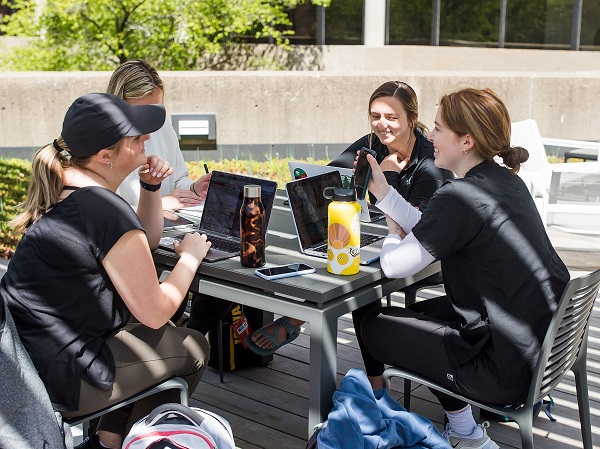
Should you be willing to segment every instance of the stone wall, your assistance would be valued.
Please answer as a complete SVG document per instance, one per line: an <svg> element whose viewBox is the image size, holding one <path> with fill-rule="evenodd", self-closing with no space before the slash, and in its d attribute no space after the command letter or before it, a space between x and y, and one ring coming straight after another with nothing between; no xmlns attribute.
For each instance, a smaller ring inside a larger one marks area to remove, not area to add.
<svg viewBox="0 0 600 449"><path fill-rule="evenodd" d="M544 137L575 139L600 140L600 53L435 47L398 47L368 48L348 49L346 60L340 56L338 48L326 47L323 52L323 71L249 72L160 72L166 86L166 105L168 113L211 112L217 115L217 143L221 145L308 144L348 143L368 132L367 101L373 90L387 80L400 79L412 85L419 96L421 121L431 127L439 97L445 93L467 86L489 87L497 91L505 101L513 121L535 118ZM64 113L75 97L89 92L104 91L110 72L0 72L0 147L36 147L51 141L59 134ZM536 67L546 70L533 70L536 60L542 61ZM414 64L406 58L412 55ZM524 64L529 70L520 70ZM553 70L559 66L566 70Z"/></svg>

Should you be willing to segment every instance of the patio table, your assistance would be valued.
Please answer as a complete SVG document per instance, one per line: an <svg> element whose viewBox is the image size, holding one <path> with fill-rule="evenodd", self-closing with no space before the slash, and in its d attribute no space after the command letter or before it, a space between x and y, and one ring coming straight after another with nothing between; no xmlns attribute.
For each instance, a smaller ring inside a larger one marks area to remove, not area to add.
<svg viewBox="0 0 600 449"><path fill-rule="evenodd" d="M242 267L238 257L212 263L202 263L189 290L221 298L230 301L310 322L309 412L308 417L308 437L312 434L313 427L326 419L332 405L332 395L336 388L337 341L338 319L343 315L371 302L379 300L402 288L439 271L439 262L435 262L414 276L398 279L390 279L384 276L378 261L366 266L362 265L358 274L347 276L332 275L326 271L326 260L301 254L289 207L284 204L284 192L278 191L268 227L266 255L267 267L296 262L304 262L316 268L316 273L306 275L269 281L254 275L254 269ZM157 248L152 254L160 277L162 272L171 270L178 257L172 252ZM384 235L388 232L385 220L374 223L362 223L363 230Z"/></svg>

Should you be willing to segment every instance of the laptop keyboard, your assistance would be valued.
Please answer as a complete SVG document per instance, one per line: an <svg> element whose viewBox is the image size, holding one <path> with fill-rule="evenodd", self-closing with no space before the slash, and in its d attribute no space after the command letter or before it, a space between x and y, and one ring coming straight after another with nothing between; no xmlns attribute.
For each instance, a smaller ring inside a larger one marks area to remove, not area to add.
<svg viewBox="0 0 600 449"><path fill-rule="evenodd" d="M367 246L384 238L384 236L377 235L371 234L361 234L361 241L360 246L362 247Z"/></svg>
<svg viewBox="0 0 600 449"><path fill-rule="evenodd" d="M361 239L360 246L363 247L367 246L384 238L385 237L373 234L361 234ZM325 254L327 253L328 244L327 243L311 249L313 251Z"/></svg>
<svg viewBox="0 0 600 449"><path fill-rule="evenodd" d="M212 244L211 248L228 252L235 253L240 251L240 241L234 241L218 237L212 236L208 236L208 239Z"/></svg>
<svg viewBox="0 0 600 449"><path fill-rule="evenodd" d="M208 236L208 239L212 244L211 248L231 253L236 253L240 251L240 245L239 241L234 241L227 239L215 236ZM171 237L171 239L181 241L186 234L184 233Z"/></svg>

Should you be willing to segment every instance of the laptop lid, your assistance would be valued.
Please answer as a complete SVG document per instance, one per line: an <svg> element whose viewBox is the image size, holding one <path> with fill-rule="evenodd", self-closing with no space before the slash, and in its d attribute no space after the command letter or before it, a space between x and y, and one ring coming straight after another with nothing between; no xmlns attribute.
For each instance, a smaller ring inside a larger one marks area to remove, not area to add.
<svg viewBox="0 0 600 449"><path fill-rule="evenodd" d="M327 187L342 187L341 177L337 169L314 176L299 179L286 184L286 190L293 219L299 241L301 252L327 243L328 206L331 201L323 197L323 190Z"/></svg>
<svg viewBox="0 0 600 449"><path fill-rule="evenodd" d="M288 166L293 180L301 179L307 177L311 177L325 173L336 171L340 173L343 188L351 188L353 185L353 176L352 169L323 165L313 164L300 161L288 161ZM366 199L358 200L361 207L361 222L372 222L384 218L385 214L381 212L374 206L368 206Z"/></svg>
<svg viewBox="0 0 600 449"><path fill-rule="evenodd" d="M243 190L245 185L254 184L261 186L261 200L265 210L264 225L267 229L277 189L277 183L273 181L260 179L247 176L217 171L213 171L204 204L202 216L199 225L176 229L185 233L196 231L206 233L209 239L213 238L213 245L216 238L227 241L225 247L218 249L214 246L209 249L204 261L213 262L229 258L238 255L240 250L240 210L243 200ZM184 234L162 236L160 246L166 249L173 250L173 240L180 240Z"/></svg>
<svg viewBox="0 0 600 449"><path fill-rule="evenodd" d="M341 177L337 169L322 174L291 181L286 184L286 190L294 224L298 238L301 252L310 255L323 258L327 257L326 248L328 235L327 231L328 223L328 206L330 201L323 196L323 190L327 187L342 187ZM379 259L380 252L383 241L383 237L377 241L367 246L361 246L361 264L367 264ZM367 234L361 232L361 236ZM317 247L325 247L317 250Z"/></svg>
<svg viewBox="0 0 600 449"><path fill-rule="evenodd" d="M288 165L292 179L293 180L301 179L306 177L310 177L330 172L337 171L340 173L342 187L348 188L352 188L352 180L353 176L352 169L331 166L325 165L313 164L301 161L288 161Z"/></svg>
<svg viewBox="0 0 600 449"><path fill-rule="evenodd" d="M265 210L264 221L265 230L267 229L277 189L277 182L243 175L217 171L212 171L210 182L199 227L200 232L204 232L209 236L216 236L237 242L236 250L225 250L212 248L208 251L205 261L212 262L225 259L239 254L240 228L240 209L242 205L245 185L254 184L261 186L261 200Z"/></svg>

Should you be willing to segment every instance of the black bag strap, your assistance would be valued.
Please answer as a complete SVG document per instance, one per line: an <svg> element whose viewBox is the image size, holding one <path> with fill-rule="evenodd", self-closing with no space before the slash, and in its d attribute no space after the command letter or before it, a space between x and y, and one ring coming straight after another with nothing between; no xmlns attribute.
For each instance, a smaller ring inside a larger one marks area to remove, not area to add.
<svg viewBox="0 0 600 449"><path fill-rule="evenodd" d="M186 406L176 403L167 403L157 407L147 416L145 421L146 425L150 425L151 422L159 415L163 413L172 413L177 415L183 418L200 427L205 419L193 410Z"/></svg>

